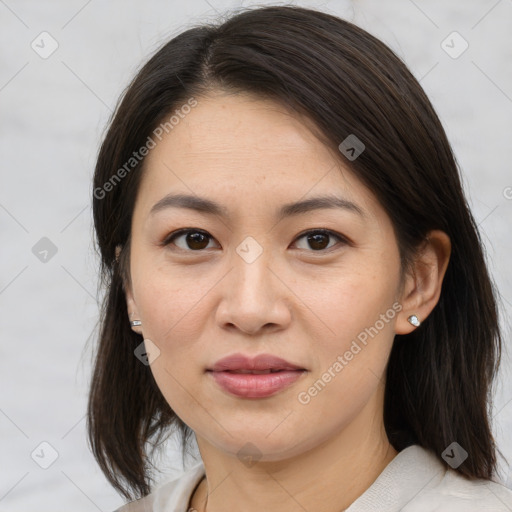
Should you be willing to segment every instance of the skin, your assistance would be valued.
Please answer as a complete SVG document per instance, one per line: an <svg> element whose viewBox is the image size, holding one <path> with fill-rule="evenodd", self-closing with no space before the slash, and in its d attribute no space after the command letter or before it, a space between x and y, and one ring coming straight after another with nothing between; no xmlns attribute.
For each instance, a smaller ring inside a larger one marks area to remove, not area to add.
<svg viewBox="0 0 512 512"><path fill-rule="evenodd" d="M197 99L199 104L162 139L147 157L133 215L130 254L130 280L126 293L128 313L143 324L133 329L158 347L160 354L149 366L161 391L175 413L194 430L207 476L196 489L189 506L210 512L242 509L247 512L264 510L338 512L347 507L368 488L397 453L388 440L383 423L385 369L395 334L407 334L416 328L406 320L412 313L424 321L437 303L450 252L450 240L443 232L433 231L419 249L415 265L402 279L398 247L390 219L372 194L348 168L341 154L335 155L311 134L307 120L289 112L281 105L246 94L215 93ZM308 370L291 386L271 397L260 399L237 398L221 390L205 370L222 357L240 352L251 356L270 352ZM308 390L366 328L374 325L397 302L401 308L307 405L297 399L299 392ZM320 209L275 221L275 211L284 204L324 194L334 194L356 203L365 216L344 209ZM172 207L151 215L151 207L169 193L185 193L213 199L229 210L228 218ZM211 236L198 245L187 244L186 233L167 246L160 245L170 233L182 228L201 229ZM324 238L320 250L302 234L306 229L329 229L349 239L345 243L333 236ZM250 235L264 252L249 264L235 250ZM257 448L259 460L250 466L236 455L249 442Z"/></svg>

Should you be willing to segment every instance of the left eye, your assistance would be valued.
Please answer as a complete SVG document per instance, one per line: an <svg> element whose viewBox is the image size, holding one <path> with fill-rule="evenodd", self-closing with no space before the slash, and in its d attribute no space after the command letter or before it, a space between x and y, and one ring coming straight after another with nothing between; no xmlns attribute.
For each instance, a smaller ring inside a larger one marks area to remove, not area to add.
<svg viewBox="0 0 512 512"><path fill-rule="evenodd" d="M320 230L315 230L309 231L296 238L299 240L306 237L307 242L311 247L315 249L315 252L321 251L332 247L332 245L326 247L325 243L330 237L335 238L339 241L343 243L347 243L346 239L340 235L334 232L329 230L322 229Z"/></svg>
<svg viewBox="0 0 512 512"><path fill-rule="evenodd" d="M162 245L165 246L172 244L174 241L184 237L185 243L184 247L174 243L180 249L186 251L190 249L193 252L199 252L204 249L208 248L208 241L214 238L205 231L195 229L182 229L170 234L163 242ZM348 243L346 238L332 231L324 229L319 229L306 232L295 239L300 240L304 238L312 249L316 252L323 251L332 247L328 245L329 238L335 238L342 243ZM304 247L299 247L299 249L304 249Z"/></svg>

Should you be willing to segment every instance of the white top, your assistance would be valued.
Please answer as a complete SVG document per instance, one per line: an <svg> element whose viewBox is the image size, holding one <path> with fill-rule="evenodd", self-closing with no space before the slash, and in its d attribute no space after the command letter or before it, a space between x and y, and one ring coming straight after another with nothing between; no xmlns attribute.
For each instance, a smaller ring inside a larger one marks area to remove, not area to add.
<svg viewBox="0 0 512 512"><path fill-rule="evenodd" d="M446 469L440 461L430 452L418 445L411 445L398 453L368 489L343 512L504 512L512 512L512 490L497 482L484 480L468 480L452 469ZM186 471L179 477L162 484L147 496L118 508L115 512L187 512L192 492L205 474L203 463L201 462Z"/></svg>

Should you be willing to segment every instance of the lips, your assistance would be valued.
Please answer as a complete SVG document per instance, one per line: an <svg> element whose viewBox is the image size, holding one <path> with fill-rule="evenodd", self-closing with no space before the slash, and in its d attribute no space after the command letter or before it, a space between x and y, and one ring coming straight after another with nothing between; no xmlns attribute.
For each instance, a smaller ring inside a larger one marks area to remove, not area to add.
<svg viewBox="0 0 512 512"><path fill-rule="evenodd" d="M227 371L238 373L252 373L256 374L273 373L287 370L291 371L296 370L304 370L304 368L278 357L268 354L261 354L252 358L239 354L235 354L221 359L214 364L208 371L218 372Z"/></svg>
<svg viewBox="0 0 512 512"><path fill-rule="evenodd" d="M207 369L207 373L212 376L217 385L224 391L239 398L245 398L258 399L270 397L285 389L301 378L307 371L299 366L272 355L264 354L251 358L238 353L218 361L211 368Z"/></svg>

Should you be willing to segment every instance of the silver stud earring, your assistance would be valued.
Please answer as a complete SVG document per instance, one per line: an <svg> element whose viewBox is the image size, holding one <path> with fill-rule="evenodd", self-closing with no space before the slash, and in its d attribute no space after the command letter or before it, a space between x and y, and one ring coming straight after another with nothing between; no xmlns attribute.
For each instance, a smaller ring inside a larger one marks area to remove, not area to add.
<svg viewBox="0 0 512 512"><path fill-rule="evenodd" d="M419 327L421 323L416 315L412 315L408 317L408 319L409 323L416 327Z"/></svg>
<svg viewBox="0 0 512 512"><path fill-rule="evenodd" d="M130 325L133 327L137 326L141 326L142 324L140 320L132 320L134 321L130 321Z"/></svg>

